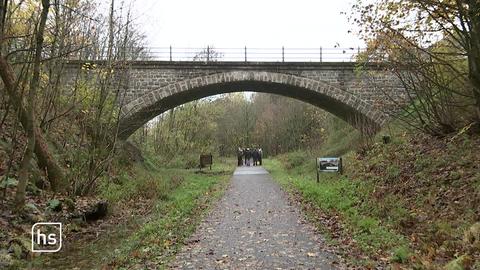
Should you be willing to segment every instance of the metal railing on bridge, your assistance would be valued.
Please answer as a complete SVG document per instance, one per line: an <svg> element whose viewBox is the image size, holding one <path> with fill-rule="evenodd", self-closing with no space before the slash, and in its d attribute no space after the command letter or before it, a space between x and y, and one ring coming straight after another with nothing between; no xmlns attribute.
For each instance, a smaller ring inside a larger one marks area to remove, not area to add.
<svg viewBox="0 0 480 270"><path fill-rule="evenodd" d="M220 48L208 46L203 48L179 47L170 46L168 47L145 47L125 48L121 51L117 51L117 59L152 61L184 61L223 62L321 62L355 62L358 54L366 50L359 47L355 48L351 47L347 48L326 48L322 47L314 48L292 48L288 47L270 48L251 48L247 47L229 48ZM93 60L106 60L105 53L84 52L78 58Z"/></svg>
<svg viewBox="0 0 480 270"><path fill-rule="evenodd" d="M315 48L289 48L285 47L275 48L250 48L246 47L240 48L219 48L207 46L206 48L171 47L152 47L148 48L149 60L182 61L207 61L260 62L348 62L355 61L356 56L363 50L360 48L325 48L321 47Z"/></svg>

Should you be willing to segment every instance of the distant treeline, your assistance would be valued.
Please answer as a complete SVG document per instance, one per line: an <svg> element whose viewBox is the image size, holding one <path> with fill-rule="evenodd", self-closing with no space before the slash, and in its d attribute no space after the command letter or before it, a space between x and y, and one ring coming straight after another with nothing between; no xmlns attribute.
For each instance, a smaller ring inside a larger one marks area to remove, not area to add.
<svg viewBox="0 0 480 270"><path fill-rule="evenodd" d="M302 149L319 148L326 136L325 131L329 121L332 117L326 112L309 104L293 99L271 94L256 93L249 97L242 92L221 95L184 104L157 117L135 133L131 138L146 151L150 151L164 158L169 159L178 156L196 156L200 153L213 153L223 156L234 156L238 147L262 147L266 156Z"/></svg>

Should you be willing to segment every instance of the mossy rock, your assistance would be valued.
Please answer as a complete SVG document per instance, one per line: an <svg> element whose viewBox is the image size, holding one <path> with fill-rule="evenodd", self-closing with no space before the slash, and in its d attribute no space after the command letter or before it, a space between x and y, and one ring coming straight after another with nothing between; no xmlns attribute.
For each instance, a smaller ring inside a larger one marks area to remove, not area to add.
<svg viewBox="0 0 480 270"><path fill-rule="evenodd" d="M52 199L54 200L50 200L47 204L47 208L53 211L57 212L62 210L62 203L61 201L57 199Z"/></svg>
<svg viewBox="0 0 480 270"><path fill-rule="evenodd" d="M45 221L45 217L43 213L39 210L35 204L31 203L28 203L24 205L23 210L22 217L25 221L33 223Z"/></svg>
<svg viewBox="0 0 480 270"><path fill-rule="evenodd" d="M27 192L31 192L30 193L37 196L41 194L41 190L34 184L31 182L29 182L26 188Z"/></svg>
<svg viewBox="0 0 480 270"><path fill-rule="evenodd" d="M66 206L69 211L74 211L75 209L75 202L70 198L65 198L63 201L63 202Z"/></svg>
<svg viewBox="0 0 480 270"><path fill-rule="evenodd" d="M16 237L9 242L8 252L15 258L18 259L27 259L30 253L31 243L31 239L29 239L22 237Z"/></svg>
<svg viewBox="0 0 480 270"><path fill-rule="evenodd" d="M40 212L38 208L37 208L35 204L31 203L26 203L24 207L24 208L27 212L38 213Z"/></svg>

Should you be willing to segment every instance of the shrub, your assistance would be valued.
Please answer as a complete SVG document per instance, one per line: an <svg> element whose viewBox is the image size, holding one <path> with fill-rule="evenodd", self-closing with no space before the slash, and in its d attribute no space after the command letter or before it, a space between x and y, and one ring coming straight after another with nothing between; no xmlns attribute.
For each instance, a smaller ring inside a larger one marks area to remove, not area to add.
<svg viewBox="0 0 480 270"><path fill-rule="evenodd" d="M302 166L309 158L309 155L302 151L296 151L284 155L282 158L282 162L283 162L285 167L290 170L291 169Z"/></svg>
<svg viewBox="0 0 480 270"><path fill-rule="evenodd" d="M407 247L403 246L401 246L394 249L393 252L391 259L392 262L402 263L406 263L408 260L410 256L410 251Z"/></svg>

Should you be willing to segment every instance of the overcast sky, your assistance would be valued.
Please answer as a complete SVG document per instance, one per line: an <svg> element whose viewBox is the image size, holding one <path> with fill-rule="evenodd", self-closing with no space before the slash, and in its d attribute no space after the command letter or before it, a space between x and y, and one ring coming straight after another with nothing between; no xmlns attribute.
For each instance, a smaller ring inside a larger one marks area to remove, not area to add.
<svg viewBox="0 0 480 270"><path fill-rule="evenodd" d="M326 48L334 47L337 43L342 47L362 47L363 43L353 34L347 33L351 26L342 12L349 12L352 0L292 0L288 1L280 0L245 0L239 1L219 0L124 0L132 5L136 22L147 36L149 46L200 47L212 45L218 48L225 47L234 48L246 46L251 48L255 47L266 48L288 47L315 48L322 46Z"/></svg>

